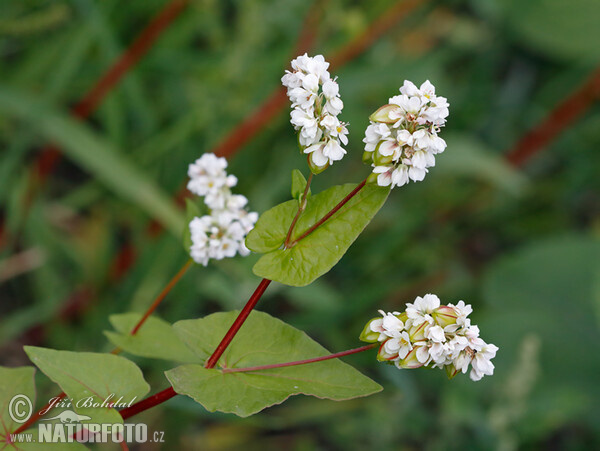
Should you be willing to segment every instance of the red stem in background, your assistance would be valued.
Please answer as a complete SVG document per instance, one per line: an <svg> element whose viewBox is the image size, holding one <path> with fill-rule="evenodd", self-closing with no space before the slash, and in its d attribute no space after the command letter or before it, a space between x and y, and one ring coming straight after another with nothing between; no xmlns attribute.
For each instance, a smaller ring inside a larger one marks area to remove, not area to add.
<svg viewBox="0 0 600 451"><path fill-rule="evenodd" d="M84 96L72 109L72 115L80 119L85 119L95 110L111 90L139 61L149 50L163 32L179 15L187 4L189 0L172 0L160 11L153 18L132 43ZM36 163L36 170L39 178L37 182L43 182L53 170L60 158L60 150L55 146L51 145L44 148Z"/></svg>
<svg viewBox="0 0 600 451"><path fill-rule="evenodd" d="M271 282L269 279L262 279L262 280L232 325L213 353L205 363L205 368L209 369L214 367L245 321Z"/></svg>
<svg viewBox="0 0 600 451"><path fill-rule="evenodd" d="M221 371L225 374L230 373L247 372L264 370L295 366L319 362L341 357L362 352L373 348L380 343L373 343L361 347L348 350L324 356L290 362L242 368L226 368Z"/></svg>
<svg viewBox="0 0 600 451"><path fill-rule="evenodd" d="M181 269L179 271L169 282L157 297L142 317L131 331L130 334L135 335L148 318L156 309L171 290L174 287L187 271L193 262L193 259L188 259Z"/></svg>
<svg viewBox="0 0 600 451"><path fill-rule="evenodd" d="M43 415L40 413L45 411L50 407L50 403L48 403L34 414L24 423L11 434L18 434L26 430L38 420ZM61 400L67 395L63 392L62 392L57 396L58 400ZM8 435L7 439L11 438Z"/></svg>
<svg viewBox="0 0 600 451"><path fill-rule="evenodd" d="M538 124L528 133L507 153L506 157L509 163L516 167L522 166L536 154L548 145L571 124L585 113L600 97L600 68L598 68L586 81L552 110L548 116Z"/></svg>
<svg viewBox="0 0 600 451"><path fill-rule="evenodd" d="M247 119L236 126L232 132L225 140L210 151L222 156L231 156L266 126L271 121L275 115L279 114L287 102L284 89L278 86L264 103L259 108L248 115ZM394 5L377 19L359 36L332 56L332 60L340 67L348 61L349 55L356 56L370 45L385 31L407 14L408 10ZM125 263L112 265L119 269L115 274L115 280L123 277L135 262L136 253L133 251L130 243L126 243L113 261ZM314 37L314 30L309 28L316 22L310 19L310 12L306 22L306 27L300 35L294 56L308 51ZM82 309L78 308L74 310L69 302L57 315L64 320L71 318L73 314L77 315ZM183 199L186 193L183 189L175 198ZM410 4L414 8L417 4L414 2L403 2ZM87 301L87 305L91 301L91 297ZM159 233L152 233L156 237ZM126 252L126 258L122 255Z"/></svg>
<svg viewBox="0 0 600 451"><path fill-rule="evenodd" d="M397 2L385 11L373 21L365 31L332 55L327 59L330 63L329 71L337 69L356 58L370 47L375 42L395 25L408 14L415 10L420 5L427 2L427 0L407 0Z"/></svg>

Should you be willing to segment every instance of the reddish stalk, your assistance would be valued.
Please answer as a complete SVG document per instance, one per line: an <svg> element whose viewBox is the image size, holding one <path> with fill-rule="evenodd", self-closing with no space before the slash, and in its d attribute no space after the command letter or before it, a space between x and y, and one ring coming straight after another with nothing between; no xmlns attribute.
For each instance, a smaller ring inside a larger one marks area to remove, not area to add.
<svg viewBox="0 0 600 451"><path fill-rule="evenodd" d="M169 282L157 297L136 325L130 332L131 335L135 335L148 318L156 309L171 290L178 282L181 278L187 271L193 262L193 259L188 259L181 269L178 272Z"/></svg>
<svg viewBox="0 0 600 451"><path fill-rule="evenodd" d="M247 118L236 126L226 139L210 151L220 156L230 157L264 128L288 103L283 87L277 87L260 107L249 114ZM330 61L338 68L342 66L365 50L386 31L410 12L408 8L415 8L419 2L410 1L396 4L385 11L358 37L331 56ZM312 8L307 17L305 28L299 37L294 56L308 51L314 39L314 26L317 21L311 18ZM133 264L135 259L135 255L127 244L114 260L117 261L123 260L127 262L117 274L121 278ZM66 308L58 314L63 320L71 318L71 309ZM176 199L184 199L186 190L182 190L176 195ZM128 258L121 258L123 253L127 253ZM158 232L151 235L157 236Z"/></svg>
<svg viewBox="0 0 600 451"><path fill-rule="evenodd" d="M581 116L600 98L600 68L598 68L582 85L553 109L550 113L542 122L537 125L518 142L513 149L507 153L506 158L513 166L518 167L522 166L536 154L544 148Z"/></svg>
<svg viewBox="0 0 600 451"><path fill-rule="evenodd" d="M214 367L241 327L271 282L269 279L262 279L262 280L232 325L213 353L205 363L205 368L214 368Z"/></svg>
<svg viewBox="0 0 600 451"><path fill-rule="evenodd" d="M45 406L40 409L34 414L24 423L11 434L18 434L26 430L43 416L42 412L47 411L50 407L52 405L48 402ZM62 400L66 395L63 391L55 398L58 398L58 401Z"/></svg>
<svg viewBox="0 0 600 451"><path fill-rule="evenodd" d="M360 347L324 356L308 359L290 362L275 364L243 368L230 368L221 370L224 374L229 373L257 371L278 368L302 365L324 361L362 352L376 347L379 343L374 343ZM143 411L160 404L168 400L177 395L173 388L170 387L119 412L124 420Z"/></svg>
<svg viewBox="0 0 600 451"><path fill-rule="evenodd" d="M153 18L137 37L131 45L122 53L118 59L103 75L96 83L72 109L72 115L80 119L85 119L94 111L110 91L149 50L163 32L179 15L187 4L189 0L172 0ZM36 163L36 167L40 182L44 181L54 168L60 157L60 151L56 146L50 145L43 150Z"/></svg>
<svg viewBox="0 0 600 451"><path fill-rule="evenodd" d="M328 60L330 63L330 70L336 69L344 65L357 57L370 47L375 42L408 14L422 4L427 0L405 0L394 4L374 20L365 31L334 54Z"/></svg>
<svg viewBox="0 0 600 451"><path fill-rule="evenodd" d="M341 201L334 207L324 216L293 242L292 242L290 246L293 247L296 243L300 241L310 234L324 223L334 215L338 211L367 184L365 179Z"/></svg>
<svg viewBox="0 0 600 451"><path fill-rule="evenodd" d="M242 368L226 368L221 371L224 373L232 373L256 371L279 368L308 364L332 359L358 353L374 348L379 343L374 343L360 347L324 356L296 361L276 364L265 365Z"/></svg>
<svg viewBox="0 0 600 451"><path fill-rule="evenodd" d="M284 242L284 248L288 248L290 244L291 237L296 224L300 216L305 209L307 204L307 197L313 177L313 173L311 172L306 184L301 200L299 204L298 210L291 224Z"/></svg>
<svg viewBox="0 0 600 451"><path fill-rule="evenodd" d="M168 400L177 395L177 394L172 387L166 389L135 404L120 411L119 412L124 420L129 418L143 411L167 401Z"/></svg>

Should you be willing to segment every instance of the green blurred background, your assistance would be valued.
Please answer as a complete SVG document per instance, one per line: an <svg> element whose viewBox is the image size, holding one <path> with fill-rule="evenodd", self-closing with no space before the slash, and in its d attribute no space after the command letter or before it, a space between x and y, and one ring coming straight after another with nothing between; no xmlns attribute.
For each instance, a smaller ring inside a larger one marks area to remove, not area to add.
<svg viewBox="0 0 600 451"><path fill-rule="evenodd" d="M417 295L435 292L446 302L465 301L474 305L473 321L481 326L482 338L499 346L495 375L476 383L461 375L449 382L441 371L401 370L377 363L371 353L345 359L386 387L373 397L340 403L299 396L248 419L208 413L188 398L178 397L137 417L153 430L165 430L165 449L383 449L599 449L600 443L599 383L600 265L600 109L594 101L600 91L597 65L600 58L600 3L596 0L449 0L404 2L405 15L345 65L335 70L345 105L341 118L351 123L347 158L315 179L313 193L332 184L360 181L369 171L359 162L368 115L396 92L404 80L431 80L451 104L449 121L441 135L449 144L424 182L395 189L384 208L332 272L304 289L272 285L258 307L302 329L332 351L358 346L358 334L377 309L400 310ZM109 351L104 335L110 314L143 310L187 259L179 240L183 213L171 199L185 183L188 164L219 143L272 93L292 56L307 15L318 14L311 53L329 56L363 35L378 18L397 14L396 2L332 0L313 6L306 0L191 0L138 63L83 123L68 114L168 0L1 0L0 7L0 199L2 226L0 254L0 365L29 365L21 345L30 344L77 351ZM306 166L297 149L286 106L256 135L230 155L230 171L239 177L237 192L247 195L252 209L261 212L289 197L290 169ZM256 255L193 268L160 306L159 315L170 321L241 307L258 282L251 271ZM168 386L162 373L171 363L137 358L155 392ZM37 174L41 149L52 141L65 153L45 179ZM552 112L558 116L544 132L560 131L543 146L519 140ZM58 388L38 374L38 403L57 394ZM563 100L579 89L578 102L558 108ZM513 155L515 147L533 155L521 161ZM561 117L575 114L569 126L559 130Z"/></svg>

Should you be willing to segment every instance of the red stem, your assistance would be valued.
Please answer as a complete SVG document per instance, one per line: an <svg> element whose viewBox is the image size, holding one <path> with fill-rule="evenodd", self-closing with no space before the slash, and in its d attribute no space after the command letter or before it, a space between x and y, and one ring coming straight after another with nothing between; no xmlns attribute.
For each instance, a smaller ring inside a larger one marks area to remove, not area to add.
<svg viewBox="0 0 600 451"><path fill-rule="evenodd" d="M324 356L296 361L283 363L241 368L227 368L222 370L223 373L248 372L287 367L313 363L328 360L362 352L373 348L379 343L373 343L361 347L348 350Z"/></svg>
<svg viewBox="0 0 600 451"><path fill-rule="evenodd" d="M175 286L191 265L193 261L192 259L188 259L184 265L175 276L174 276L157 297L148 309L144 315L130 332L131 335L135 335L143 324L144 324L148 317L153 313L173 287Z"/></svg>
<svg viewBox="0 0 600 451"><path fill-rule="evenodd" d="M133 416L143 411L167 401L177 395L177 394L172 387L166 389L151 396L120 411L119 412L124 420Z"/></svg>
<svg viewBox="0 0 600 451"><path fill-rule="evenodd" d="M42 412L47 411L51 404L47 403L45 406L40 409L34 414L24 423L11 434L18 434L26 430L38 420L42 416ZM63 392L56 397L60 401L67 395Z"/></svg>
<svg viewBox="0 0 600 451"><path fill-rule="evenodd" d="M262 279L262 280L234 322L213 353L205 364L205 368L214 368L218 361L241 327L271 282L269 279Z"/></svg>
<svg viewBox="0 0 600 451"><path fill-rule="evenodd" d="M298 242L300 241L310 234L324 223L330 218L338 211L367 184L365 179L341 201L331 210L317 222L312 226L291 244L292 247Z"/></svg>
<svg viewBox="0 0 600 451"><path fill-rule="evenodd" d="M84 120L94 111L110 91L124 76L149 50L161 34L178 16L187 4L189 0L172 0L151 20L134 41L120 56L118 60L109 68L97 82L72 109L73 116ZM60 157L60 150L51 144L43 150L37 161L37 172L42 182L53 170Z"/></svg>
<svg viewBox="0 0 600 451"><path fill-rule="evenodd" d="M294 366L313 363L341 357L366 351L375 347L379 343L373 343L364 346L324 356L308 359L298 361L267 365L243 368L237 368L223 369L222 373L247 372L278 368ZM162 391L131 406L131 407L124 409L119 412L124 420L143 411L153 407L166 401L177 395L173 388L170 387Z"/></svg>
<svg viewBox="0 0 600 451"><path fill-rule="evenodd" d="M600 68L598 68L592 74L579 88L572 93L559 104L553 108L549 115L540 123L538 124L522 138L506 156L509 163L516 167L522 166L536 154L549 144L572 123L574 122L594 104L600 98Z"/></svg>

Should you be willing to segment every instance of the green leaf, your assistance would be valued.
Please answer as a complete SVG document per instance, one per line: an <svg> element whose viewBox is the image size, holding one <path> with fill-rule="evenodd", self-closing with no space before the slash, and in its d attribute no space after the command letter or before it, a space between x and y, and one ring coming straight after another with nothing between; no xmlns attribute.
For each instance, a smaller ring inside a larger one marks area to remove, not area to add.
<svg viewBox="0 0 600 451"><path fill-rule="evenodd" d="M168 197L132 163L116 150L111 144L92 132L89 128L65 114L52 109L38 101L32 96L20 93L11 88L0 86L0 111L26 121L27 125L47 139L60 145L62 151L83 168L90 172L110 189L144 210L174 234L180 236L183 225L183 217Z"/></svg>
<svg viewBox="0 0 600 451"><path fill-rule="evenodd" d="M334 359L311 364L243 373L224 373L219 369L206 369L201 365L184 365L165 372L175 392L189 396L204 406L207 410L231 413L244 417L254 414L272 405L281 403L292 395L303 394L333 400L345 400L369 395L380 391L382 387L339 359ZM327 350L311 339L303 332L263 312L253 311L228 348L219 362L221 367L238 368L300 360L330 354ZM208 357L238 315L237 311L213 314L201 319L179 321L173 325L177 333L198 356L204 359Z"/></svg>
<svg viewBox="0 0 600 451"><path fill-rule="evenodd" d="M83 445L76 442L70 443L39 443L37 426L28 429L19 436L14 438L14 443L9 446L6 445L6 436L15 431L28 419L28 415L35 412L36 392L34 379L35 367L6 368L0 366L0 449L21 450L43 450L48 449L69 450L73 449L77 450L88 449ZM12 419L10 412L17 416L22 422L17 422ZM31 436L31 442L27 443L27 435ZM20 436L24 442L18 441Z"/></svg>
<svg viewBox="0 0 600 451"><path fill-rule="evenodd" d="M248 235L246 245L255 252L266 253L256 264L253 269L256 275L293 286L302 286L307 285L330 270L341 258L350 246L364 229L384 203L389 193L389 189L371 185L367 185L361 190L325 223L290 249L281 249L290 225L297 210L298 202L294 200L283 203L265 212L259 219L255 227ZM347 184L333 187L309 199L307 207L297 222L292 238L296 239L318 221L351 192L357 185Z"/></svg>
<svg viewBox="0 0 600 451"><path fill-rule="evenodd" d="M82 352L60 351L40 347L24 346L25 351L33 363L62 389L73 402L73 409L79 414L91 417L90 423L123 423L122 418L115 409L106 407L85 407L86 399L93 403L114 402L132 404L139 400L148 393L150 388L144 379L141 370L132 362L123 357L110 354Z"/></svg>
<svg viewBox="0 0 600 451"><path fill-rule="evenodd" d="M12 432L22 425L11 418L11 412L15 415L22 412L23 416L16 415L17 420L25 420L26 415L35 408L35 396L36 398L34 379L35 367L26 367L12 368L0 367L0 444L7 432ZM30 408L27 401L32 403Z"/></svg>
<svg viewBox="0 0 600 451"><path fill-rule="evenodd" d="M596 63L600 55L600 48L597 44L600 40L600 28L597 21L600 16L600 3L596 0L539 0L526 2L519 0L500 0L500 5L504 7L507 24L520 34L519 42L523 42L554 57L559 57L579 62L586 61Z"/></svg>
<svg viewBox="0 0 600 451"><path fill-rule="evenodd" d="M513 195L520 195L527 186L527 178L498 155L493 152L482 143L473 139L458 135L450 136L446 140L452 155L443 155L436 160L436 172L448 174L450 177L465 176L481 180Z"/></svg>
<svg viewBox="0 0 600 451"><path fill-rule="evenodd" d="M491 266L484 279L484 298L488 304L485 317L478 321L484 339L500 347L495 363L499 377L514 377L509 368L518 355L520 343L528 336L540 337L542 343L539 364L542 376L535 386L535 397L529 401L528 418L520 420L545 425L570 424L574 418L596 426L600 421L600 414L593 400L600 398L600 387L597 382L600 371L600 360L592 349L600 340L600 329L595 319L594 293L600 277L600 239L583 236L554 236L529 245L500 259Z"/></svg>
<svg viewBox="0 0 600 451"><path fill-rule="evenodd" d="M155 316L150 316L134 336L129 333L143 315L137 313L126 313L110 316L110 321L117 332L109 331L103 332L113 344L134 355L145 357L162 359L186 363L200 362L199 360L178 337L169 323Z"/></svg>
<svg viewBox="0 0 600 451"><path fill-rule="evenodd" d="M299 200L303 194L306 187L307 181L303 175L297 168L292 171L292 175L291 194L293 199ZM307 196L308 198L311 194L310 187Z"/></svg>

